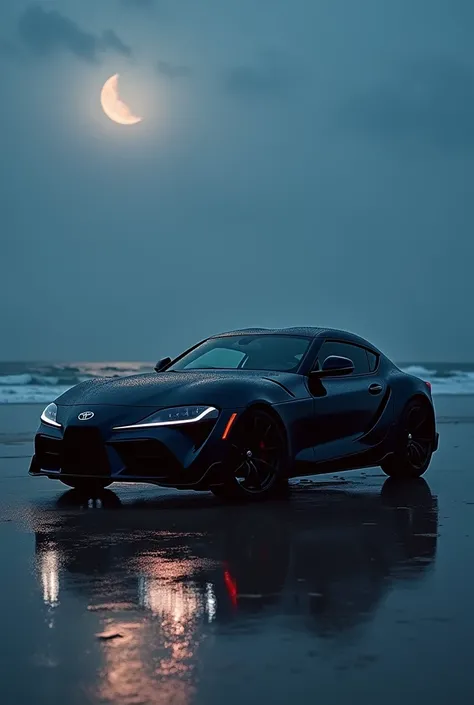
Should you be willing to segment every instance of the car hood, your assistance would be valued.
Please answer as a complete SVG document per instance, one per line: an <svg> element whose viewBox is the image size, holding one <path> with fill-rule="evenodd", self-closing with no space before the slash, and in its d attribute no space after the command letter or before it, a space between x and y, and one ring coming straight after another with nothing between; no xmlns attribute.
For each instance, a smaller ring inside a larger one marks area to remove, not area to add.
<svg viewBox="0 0 474 705"><path fill-rule="evenodd" d="M63 394L56 401L57 405L70 406L91 406L96 405L131 406L159 408L172 406L209 404L224 408L243 406L257 398L265 399L272 403L279 403L296 397L295 388L300 386L302 378L298 375L285 373L234 370L220 371L167 372L137 375L119 378L100 378L80 383Z"/></svg>

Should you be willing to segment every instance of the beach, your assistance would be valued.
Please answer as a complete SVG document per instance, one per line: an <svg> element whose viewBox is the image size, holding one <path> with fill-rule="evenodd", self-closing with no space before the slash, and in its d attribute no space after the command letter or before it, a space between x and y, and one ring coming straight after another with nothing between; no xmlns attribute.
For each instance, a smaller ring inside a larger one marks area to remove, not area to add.
<svg viewBox="0 0 474 705"><path fill-rule="evenodd" d="M435 705L472 702L471 645L474 622L472 603L474 539L474 396L441 395L434 397L441 444L424 479L407 486L395 485L377 468L296 481L288 498L249 507L223 505L208 493L179 493L147 485L113 485L98 501L84 501L58 482L27 476L34 434L43 404L0 404L0 554L2 558L0 618L5 638L0 641L1 700L8 705L67 703L71 705L93 703L211 705L270 702L274 705L300 703L397 705L425 700Z"/></svg>

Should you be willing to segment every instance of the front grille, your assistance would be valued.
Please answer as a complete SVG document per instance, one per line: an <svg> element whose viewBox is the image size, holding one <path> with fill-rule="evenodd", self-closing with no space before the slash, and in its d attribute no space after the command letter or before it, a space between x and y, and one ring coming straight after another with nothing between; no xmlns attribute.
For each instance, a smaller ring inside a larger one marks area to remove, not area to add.
<svg viewBox="0 0 474 705"><path fill-rule="evenodd" d="M104 476L110 474L110 468L107 455L106 448L98 428L86 428L70 427L65 430L63 442L61 465L62 471L67 474L78 474Z"/></svg>
<svg viewBox="0 0 474 705"><path fill-rule="evenodd" d="M124 474L131 475L158 478L168 477L169 475L180 470L181 466L179 462L163 443L156 440L141 440L137 441L128 441L118 442L112 445L119 454L126 468Z"/></svg>
<svg viewBox="0 0 474 705"><path fill-rule="evenodd" d="M42 435L38 435L35 440L35 457L40 467L46 470L52 470L56 471L60 470L61 464L62 440Z"/></svg>

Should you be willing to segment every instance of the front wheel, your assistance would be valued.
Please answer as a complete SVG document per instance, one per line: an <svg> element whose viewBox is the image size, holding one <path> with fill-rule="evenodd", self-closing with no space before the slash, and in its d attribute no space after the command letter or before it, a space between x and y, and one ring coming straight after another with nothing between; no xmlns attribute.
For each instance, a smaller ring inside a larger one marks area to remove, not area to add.
<svg viewBox="0 0 474 705"><path fill-rule="evenodd" d="M211 491L220 498L230 500L238 499L261 500L275 495L287 487L286 470L288 459L287 445L284 432L278 420L270 413L262 409L256 409L245 412L235 426L229 440L232 446L232 459L229 465L223 469L225 473L223 484L211 487Z"/></svg>
<svg viewBox="0 0 474 705"><path fill-rule="evenodd" d="M61 482L69 487L71 487L81 493L86 494L90 497L92 497L113 483L111 481L88 478L61 478Z"/></svg>
<svg viewBox="0 0 474 705"><path fill-rule="evenodd" d="M412 399L407 405L400 418L397 442L397 446L395 452L381 464L382 470L391 477L399 479L409 479L421 477L428 468L434 448L435 429L433 412L428 403L421 399Z"/></svg>

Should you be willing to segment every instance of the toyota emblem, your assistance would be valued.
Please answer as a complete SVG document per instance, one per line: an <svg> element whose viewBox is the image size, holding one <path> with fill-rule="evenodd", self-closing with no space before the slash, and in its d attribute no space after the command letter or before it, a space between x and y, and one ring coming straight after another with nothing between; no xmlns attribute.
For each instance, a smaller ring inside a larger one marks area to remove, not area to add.
<svg viewBox="0 0 474 705"><path fill-rule="evenodd" d="M84 411L86 412L81 412L77 417L79 421L87 421L93 418L95 414L91 411Z"/></svg>

